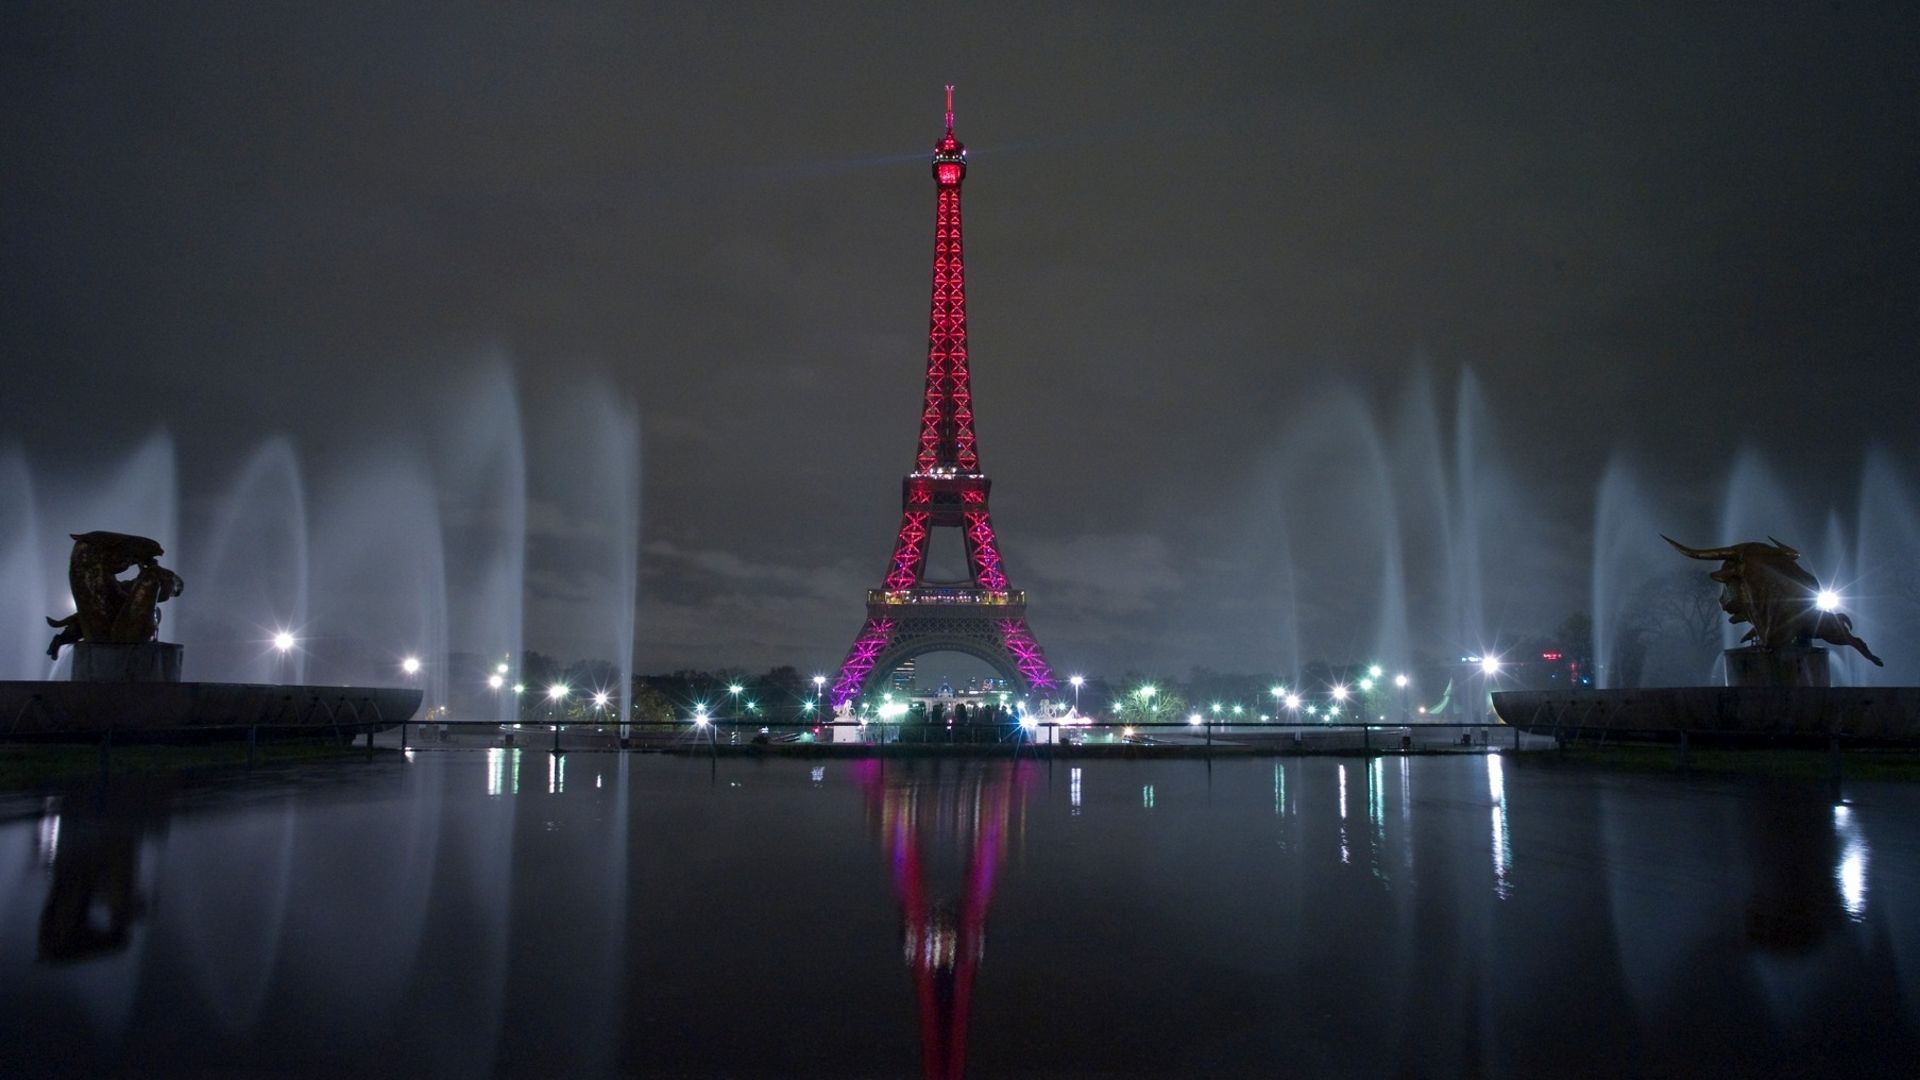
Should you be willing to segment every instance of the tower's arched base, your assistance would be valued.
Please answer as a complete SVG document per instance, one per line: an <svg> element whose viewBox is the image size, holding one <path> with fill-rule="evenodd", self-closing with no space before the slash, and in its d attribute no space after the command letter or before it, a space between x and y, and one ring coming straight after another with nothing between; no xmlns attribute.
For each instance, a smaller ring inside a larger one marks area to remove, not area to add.
<svg viewBox="0 0 1920 1080"><path fill-rule="evenodd" d="M1058 687L1041 649L1028 628L1024 616L1024 604L1016 602L881 601L868 603L868 616L839 671L829 699L835 710L867 693L875 679L908 660L927 653L950 651L974 656L993 667L1024 696L1050 697Z"/></svg>

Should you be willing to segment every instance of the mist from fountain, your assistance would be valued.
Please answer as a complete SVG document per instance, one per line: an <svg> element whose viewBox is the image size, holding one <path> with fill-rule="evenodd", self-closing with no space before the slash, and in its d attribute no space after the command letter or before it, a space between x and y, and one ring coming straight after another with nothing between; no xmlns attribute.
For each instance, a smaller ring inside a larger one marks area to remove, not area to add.
<svg viewBox="0 0 1920 1080"><path fill-rule="evenodd" d="M1894 641L1894 647L1875 646L1887 665L1883 669L1863 662L1852 665L1857 682L1864 685L1920 685L1920 492L1884 449L1876 448L1867 453L1862 470L1852 573L1837 584L1845 607L1854 613L1857 630L1870 641Z"/></svg>
<svg viewBox="0 0 1920 1080"><path fill-rule="evenodd" d="M1453 389L1451 415L1443 409L1432 379L1421 369L1409 379L1387 422L1350 389L1338 389L1316 399L1290 417L1278 484L1266 483L1272 502L1284 508L1280 612L1294 612L1289 628L1303 621L1321 626L1365 620L1371 629L1368 638L1327 641L1302 651L1297 630L1281 644L1297 680L1301 655L1336 661L1363 656L1398 671L1445 665L1498 645L1498 616L1487 607L1485 585L1489 561L1539 543L1516 482L1504 467L1484 395L1472 373L1463 371ZM1371 611L1353 609L1350 597L1370 598Z"/></svg>
<svg viewBox="0 0 1920 1080"><path fill-rule="evenodd" d="M1590 609L1594 687L1601 689L1620 688L1638 680L1636 675L1622 670L1623 636L1639 632L1632 600L1636 588L1671 566L1673 550L1657 540L1660 529L1636 473L1623 454L1616 453L1608 462L1598 486L1594 507L1593 543L1590 568Z"/></svg>
<svg viewBox="0 0 1920 1080"><path fill-rule="evenodd" d="M47 668L45 651L50 633L43 616L59 610L49 604L54 591L48 585L41 550L41 536L32 476L24 456L17 449L0 450L0 679L25 679L39 676Z"/></svg>
<svg viewBox="0 0 1920 1080"><path fill-rule="evenodd" d="M457 568L460 587L450 592L451 648L479 658L484 669L505 661L517 673L522 659L528 516L528 464L520 398L511 366L496 356L482 364L466 386L451 394L453 405L441 414L449 419L436 434L436 492L448 526L444 539L445 564ZM507 722L517 714L512 694L493 694L494 718ZM459 687L463 698L474 688ZM481 671L466 673L479 680Z"/></svg>
<svg viewBox="0 0 1920 1080"><path fill-rule="evenodd" d="M190 543L180 557L180 572L194 590L194 603L180 605L178 636L195 644L186 661L189 678L202 674L215 681L304 684L309 651L297 644L308 637L310 581L309 530L304 479L297 453L289 439L277 435L256 448L212 513L212 521L197 543ZM297 645L283 654L272 645L276 633L291 633Z"/></svg>

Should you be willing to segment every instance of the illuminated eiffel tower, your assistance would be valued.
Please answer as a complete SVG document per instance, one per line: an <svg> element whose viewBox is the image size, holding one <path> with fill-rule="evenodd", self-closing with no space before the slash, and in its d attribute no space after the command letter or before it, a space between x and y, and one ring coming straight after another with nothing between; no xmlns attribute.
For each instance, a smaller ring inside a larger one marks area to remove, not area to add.
<svg viewBox="0 0 1920 1080"><path fill-rule="evenodd" d="M966 151L953 132L952 86L947 87L946 132L933 149L932 171L937 187L937 212L926 379L915 468L904 478L902 521L882 588L868 591L866 621L847 654L831 689L830 702L836 709L868 692L874 679L913 657L938 650L970 654L989 663L1023 694L1049 694L1057 688L1054 677L1025 620L1025 593L1009 587L987 504L991 482L980 468L971 397L961 220L961 190L966 171ZM961 529L971 580L933 583L924 578L928 540L933 528Z"/></svg>

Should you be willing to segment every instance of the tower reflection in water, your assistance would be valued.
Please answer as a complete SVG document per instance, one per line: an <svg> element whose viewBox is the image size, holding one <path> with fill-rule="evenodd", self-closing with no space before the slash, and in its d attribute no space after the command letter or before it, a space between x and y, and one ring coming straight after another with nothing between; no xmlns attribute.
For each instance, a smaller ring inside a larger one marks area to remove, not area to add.
<svg viewBox="0 0 1920 1080"><path fill-rule="evenodd" d="M964 1076L974 982L985 956L987 915L1012 828L1024 812L1024 790L1032 765L1000 762L949 764L933 761L890 764L884 761L866 761L857 768L872 823L876 822L902 913L902 956L912 978L919 1019L923 1072L929 1079Z"/></svg>

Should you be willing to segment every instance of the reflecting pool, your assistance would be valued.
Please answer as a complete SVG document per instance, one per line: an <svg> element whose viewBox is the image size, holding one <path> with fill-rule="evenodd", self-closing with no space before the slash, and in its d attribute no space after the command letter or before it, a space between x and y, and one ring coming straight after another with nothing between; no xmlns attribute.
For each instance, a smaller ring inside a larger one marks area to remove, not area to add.
<svg viewBox="0 0 1920 1080"><path fill-rule="evenodd" d="M1920 785L1716 780L1563 765L1552 754L1196 761L714 760L506 749L269 771L188 785L116 781L110 792L0 797L0 1076L241 1074L1002 1076L1007 1075L1911 1075L1920 1039Z"/></svg>

